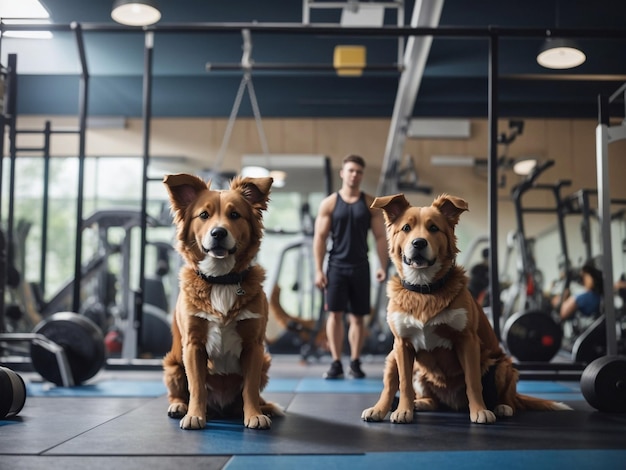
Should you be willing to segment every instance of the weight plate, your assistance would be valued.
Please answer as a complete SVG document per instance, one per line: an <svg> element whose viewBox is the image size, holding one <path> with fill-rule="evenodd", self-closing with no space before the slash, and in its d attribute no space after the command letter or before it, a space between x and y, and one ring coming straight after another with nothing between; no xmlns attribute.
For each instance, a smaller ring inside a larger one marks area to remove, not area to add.
<svg viewBox="0 0 626 470"><path fill-rule="evenodd" d="M600 411L611 412L626 412L626 357L620 356L605 356L592 361L584 370L581 376L581 391L587 402L593 407Z"/></svg>
<svg viewBox="0 0 626 470"><path fill-rule="evenodd" d="M554 357L561 347L562 337L562 329L547 312L539 310L532 310L515 313L505 323L503 330L503 338L511 355L520 361L539 362L548 362Z"/></svg>
<svg viewBox="0 0 626 470"><path fill-rule="evenodd" d="M24 406L26 398L26 388L22 377L10 369L0 366L0 420L16 416Z"/></svg>
<svg viewBox="0 0 626 470"><path fill-rule="evenodd" d="M92 377L102 368L105 362L105 351L103 334L96 324L88 318L72 312L57 312L38 324L34 329L34 333L41 334L60 346L65 350L75 385L78 385ZM45 379L58 385L63 384L56 357L52 352L33 342L30 349L32 364L36 371Z"/></svg>

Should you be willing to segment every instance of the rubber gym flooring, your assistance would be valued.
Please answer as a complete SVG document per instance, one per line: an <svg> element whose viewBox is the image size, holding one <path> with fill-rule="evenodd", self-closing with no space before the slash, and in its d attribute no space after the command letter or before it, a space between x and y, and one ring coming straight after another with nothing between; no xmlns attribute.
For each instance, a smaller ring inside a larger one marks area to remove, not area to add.
<svg viewBox="0 0 626 470"><path fill-rule="evenodd" d="M360 419L361 411L374 404L382 387L383 358L375 356L363 358L366 379L323 380L322 375L330 363L328 356L307 364L301 364L298 356L274 355L268 385L263 396L282 405L286 411L285 417L274 417L271 430L249 430L238 421L210 421L203 431L182 431L177 420L168 418L166 393L160 370L141 371L103 370L86 384L68 389L51 387L32 373L20 373L27 384L27 403L16 418L0 420L0 470L77 469L251 469L344 469L348 468L511 469L626 469L626 414L613 414L596 411L587 404L576 381L521 380L518 387L521 392L568 403L574 411L546 412L522 412L491 425L470 424L467 414L448 411L419 413L412 424L368 423Z"/></svg>

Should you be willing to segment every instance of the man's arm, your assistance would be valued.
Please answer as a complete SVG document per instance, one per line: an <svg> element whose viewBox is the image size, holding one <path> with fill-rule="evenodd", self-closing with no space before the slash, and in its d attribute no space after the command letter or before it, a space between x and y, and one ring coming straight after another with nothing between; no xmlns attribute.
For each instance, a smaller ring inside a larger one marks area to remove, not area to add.
<svg viewBox="0 0 626 470"><path fill-rule="evenodd" d="M568 319L575 313L577 309L576 300L575 296L570 295L567 299L563 301L560 310L560 316L562 320Z"/></svg>
<svg viewBox="0 0 626 470"><path fill-rule="evenodd" d="M376 278L379 282L383 282L386 278L387 267L389 262L388 246L386 236L386 230L384 224L383 212L379 209L369 209L372 215L371 222L371 229L375 240L376 250L380 263L380 268L376 274ZM374 198L368 198L368 204L370 205Z"/></svg>
<svg viewBox="0 0 626 470"><path fill-rule="evenodd" d="M326 288L327 280L323 270L323 264L326 253L327 239L329 235L332 221L331 217L334 206L336 195L331 195L324 199L320 204L318 212L315 222L313 241L313 254L315 266L315 285L321 289Z"/></svg>

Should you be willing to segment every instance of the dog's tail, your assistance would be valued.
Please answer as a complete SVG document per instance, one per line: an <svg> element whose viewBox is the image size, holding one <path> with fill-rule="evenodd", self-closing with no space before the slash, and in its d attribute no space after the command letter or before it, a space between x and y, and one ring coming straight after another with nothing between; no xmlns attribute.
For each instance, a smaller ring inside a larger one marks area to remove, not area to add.
<svg viewBox="0 0 626 470"><path fill-rule="evenodd" d="M297 334L303 343L309 343L313 335L315 335L315 346L321 349L327 349L326 332L324 328L317 330L316 320L305 320L301 318L295 317L286 312L280 303L280 287L275 285L268 300L269 304L269 313L283 329ZM266 333L266 341L271 345L277 338L270 339Z"/></svg>
<svg viewBox="0 0 626 470"><path fill-rule="evenodd" d="M561 402L557 402L521 394L517 393L515 397L515 405L518 410L554 411L561 411L572 410L572 408Z"/></svg>

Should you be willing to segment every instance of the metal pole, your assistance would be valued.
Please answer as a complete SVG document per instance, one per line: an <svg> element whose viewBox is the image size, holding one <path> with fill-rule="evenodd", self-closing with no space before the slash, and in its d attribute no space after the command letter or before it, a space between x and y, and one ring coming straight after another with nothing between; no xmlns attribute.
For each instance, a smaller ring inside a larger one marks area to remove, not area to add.
<svg viewBox="0 0 626 470"><path fill-rule="evenodd" d="M406 133L413 110L433 38L432 36L417 36L408 38L403 64L404 68L400 77L384 154L376 194L382 195L397 191L397 186L391 184L395 179L392 170L400 159L406 140ZM429 1L416 1L411 22L412 27L425 24L429 26L438 24L443 6L443 0Z"/></svg>
<svg viewBox="0 0 626 470"><path fill-rule="evenodd" d="M490 299L493 323L493 328L497 338L501 341L500 322L500 302L498 260L498 227L497 223L498 201L498 145L497 141L498 131L498 62L499 44L497 35L492 35L490 39L489 68L488 74L489 86L489 108L488 112L489 136L488 181L488 206L489 238L489 265Z"/></svg>
<svg viewBox="0 0 626 470"><path fill-rule="evenodd" d="M500 37L520 38L529 37L544 38L548 36L568 38L590 38L605 39L626 38L626 29L600 29L552 28L548 30L543 28L495 27L442 27L414 26L356 27L343 27L337 24L308 25L304 28L301 22L226 22L222 23L206 22L164 23L143 27L143 30L167 34L188 33L227 33L240 34L241 30L248 29L254 33L272 34L325 35L348 37L368 36L375 37L399 37L422 36L472 38L487 38L494 34ZM0 31L71 31L75 24L8 24L0 23ZM103 23L83 22L81 26L82 31L101 33L136 33L142 29L137 27Z"/></svg>
<svg viewBox="0 0 626 470"><path fill-rule="evenodd" d="M611 235L611 217L609 181L608 148L611 138L608 115L608 100L602 95L599 99L599 123L596 129L596 156L597 174L598 208L601 229L602 251L602 266L604 290L603 296L607 338L607 356L617 355L616 321L613 286L612 244Z"/></svg>
<svg viewBox="0 0 626 470"><path fill-rule="evenodd" d="M329 157L325 157L324 162L324 173L325 177L324 178L326 195L330 195L333 191L332 173L332 169L331 162Z"/></svg>
<svg viewBox="0 0 626 470"><path fill-rule="evenodd" d="M14 221L15 199L15 171L17 152L17 147L16 140L17 136L16 127L16 113L17 89L18 85L17 80L17 54L9 54L8 59L8 69L9 73L8 82L8 92L6 108L9 120L9 160L10 162L9 175L7 230L6 244L7 250L7 261L10 266L14 261Z"/></svg>
<svg viewBox="0 0 626 470"><path fill-rule="evenodd" d="M269 62L265 63L255 63L245 66L241 63L205 63L205 69L207 72L218 71L230 71L249 70L278 72L283 71L290 72L295 71L329 73L336 74L337 70L333 64L317 63L276 62ZM364 65L364 67L356 66L342 66L342 70L361 70L364 72L377 72L382 71L399 72L404 68L401 62L385 64L385 63Z"/></svg>
<svg viewBox="0 0 626 470"><path fill-rule="evenodd" d="M49 185L50 163L51 122L46 120L44 131L44 152L43 157L44 161L43 178L43 205L42 209L41 250L40 277L40 287L42 295L45 296L47 261L47 246L49 211Z"/></svg>
<svg viewBox="0 0 626 470"><path fill-rule="evenodd" d="M6 332L5 317L5 292L7 277L7 254L6 239L4 233L0 229L0 334ZM2 198L2 185L4 156L5 130L7 123L6 117L3 111L0 114L0 209L2 205L1 196ZM0 346L0 355L2 355L2 349ZM0 222L1 220L1 209L0 212Z"/></svg>
<svg viewBox="0 0 626 470"><path fill-rule="evenodd" d="M147 196L148 170L150 158L150 130L152 109L151 105L152 89L152 72L154 41L154 32L146 31L145 36L143 85L143 166L140 226L141 230L139 271L139 287L133 299L134 303L130 313L131 325L126 331L131 333L131 337L126 336L124 340L123 355L124 359L136 359L139 343L141 336L143 317L143 308L145 285L145 270L147 235Z"/></svg>
<svg viewBox="0 0 626 470"><path fill-rule="evenodd" d="M89 75L88 71L81 25L72 22L72 28L75 33L78 50L81 66L81 73L79 91L79 138L78 161L78 180L75 235L75 255L74 278L72 308L74 312L80 311L82 274L82 238L84 186L84 174L86 139L86 127L88 96Z"/></svg>

